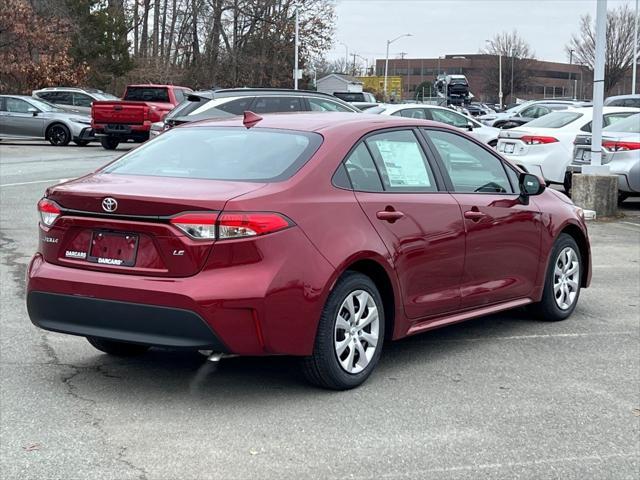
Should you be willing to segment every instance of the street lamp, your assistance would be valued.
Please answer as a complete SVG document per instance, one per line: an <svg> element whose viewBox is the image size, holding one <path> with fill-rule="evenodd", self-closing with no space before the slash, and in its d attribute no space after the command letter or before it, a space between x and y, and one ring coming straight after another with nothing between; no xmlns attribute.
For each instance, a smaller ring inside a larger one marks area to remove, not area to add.
<svg viewBox="0 0 640 480"><path fill-rule="evenodd" d="M389 48L390 44L400 39L400 38L409 37L413 35L409 33L406 33L395 38L391 40L387 40L386 48L385 70L384 74L383 95L386 102L387 99L387 84L388 70Z"/></svg>
<svg viewBox="0 0 640 480"><path fill-rule="evenodd" d="M499 52L499 90L498 94L499 100L499 106L502 111L503 105L503 100L502 79L502 54L500 50ZM486 40L484 41L492 46L494 42L490 40Z"/></svg>

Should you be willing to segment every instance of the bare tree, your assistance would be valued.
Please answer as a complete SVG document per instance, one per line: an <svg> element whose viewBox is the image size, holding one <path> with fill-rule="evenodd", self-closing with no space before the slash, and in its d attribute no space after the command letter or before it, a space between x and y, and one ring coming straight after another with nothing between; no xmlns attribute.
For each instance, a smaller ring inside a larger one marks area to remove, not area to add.
<svg viewBox="0 0 640 480"><path fill-rule="evenodd" d="M509 32L504 32L497 34L488 42L487 47L480 52L491 55L502 55L502 80L503 90L511 103L515 102L518 93L524 90L530 77L531 62L536 56L528 43L515 31ZM497 62L494 66L487 68L484 73L486 91L497 91L499 84L499 66Z"/></svg>
<svg viewBox="0 0 640 480"><path fill-rule="evenodd" d="M628 5L624 4L613 10L609 10L607 14L606 40L605 77L604 87L605 92L609 92L627 73L633 66L633 53L634 23L635 17L634 13ZM580 30L578 34L574 34L566 47L567 56L572 53L577 63L583 63L593 70L595 59L595 26L590 15L585 13L580 20Z"/></svg>

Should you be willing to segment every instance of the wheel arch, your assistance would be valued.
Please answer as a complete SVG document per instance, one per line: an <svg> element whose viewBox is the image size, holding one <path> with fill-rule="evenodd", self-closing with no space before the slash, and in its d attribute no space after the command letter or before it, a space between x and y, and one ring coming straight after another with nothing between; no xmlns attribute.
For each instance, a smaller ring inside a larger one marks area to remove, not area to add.
<svg viewBox="0 0 640 480"><path fill-rule="evenodd" d="M581 287L588 287L591 274L591 254L588 240L586 235L582 228L575 224L571 223L567 223L559 231L554 241L554 244L561 234L566 234L572 237L576 242L580 250L581 259L583 267L583 272L581 276Z"/></svg>
<svg viewBox="0 0 640 480"><path fill-rule="evenodd" d="M382 299L385 317L385 340L393 339L396 322L396 308L398 304L397 294L397 290L392 276L380 261L370 257L366 257L354 260L344 265L336 279L336 280L348 271L354 271L365 275L371 279L377 287Z"/></svg>

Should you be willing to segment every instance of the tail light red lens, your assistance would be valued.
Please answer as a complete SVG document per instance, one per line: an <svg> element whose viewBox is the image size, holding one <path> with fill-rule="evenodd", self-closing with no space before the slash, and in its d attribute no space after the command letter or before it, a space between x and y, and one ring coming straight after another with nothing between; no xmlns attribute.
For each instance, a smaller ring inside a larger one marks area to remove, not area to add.
<svg viewBox="0 0 640 480"><path fill-rule="evenodd" d="M548 136L527 136L529 135L521 137L522 142L528 145L533 145L546 144L558 142L558 139Z"/></svg>
<svg viewBox="0 0 640 480"><path fill-rule="evenodd" d="M216 221L218 217L218 214L214 212L208 212L206 213L188 213L180 215L171 219L170 222L189 236L195 239L216 239Z"/></svg>
<svg viewBox="0 0 640 480"><path fill-rule="evenodd" d="M58 205L54 202L43 197L38 203L37 207L40 214L41 222L47 226L51 226L60 215L61 214L61 210Z"/></svg>
<svg viewBox="0 0 640 480"><path fill-rule="evenodd" d="M614 152L621 151L625 151L636 150L640 149L640 143L636 142L612 141L603 141L602 146L608 150Z"/></svg>
<svg viewBox="0 0 640 480"><path fill-rule="evenodd" d="M253 237L275 232L292 226L292 222L280 214L267 212L241 212L225 213L207 212L205 213L186 213L172 218L170 222L190 237L196 239L220 240Z"/></svg>
<svg viewBox="0 0 640 480"><path fill-rule="evenodd" d="M290 221L281 215L274 213L254 213L248 212L246 213L225 213L221 215L218 221L219 233L219 239L227 239L249 237L268 234L284 229L292 225Z"/></svg>

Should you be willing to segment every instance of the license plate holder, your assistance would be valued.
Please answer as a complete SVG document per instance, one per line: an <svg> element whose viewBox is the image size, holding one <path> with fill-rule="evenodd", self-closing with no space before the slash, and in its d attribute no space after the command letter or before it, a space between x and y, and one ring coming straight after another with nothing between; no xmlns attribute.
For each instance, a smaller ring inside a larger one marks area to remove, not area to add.
<svg viewBox="0 0 640 480"><path fill-rule="evenodd" d="M136 234L102 231L93 231L87 257L87 261L103 265L118 266L134 266L136 261L139 238Z"/></svg>
<svg viewBox="0 0 640 480"><path fill-rule="evenodd" d="M127 134L131 133L131 128L129 125L119 124L107 124L105 128L104 129L105 133L123 134Z"/></svg>
<svg viewBox="0 0 640 480"><path fill-rule="evenodd" d="M514 153L515 149L515 144L513 143L505 143L504 152L508 154Z"/></svg>

